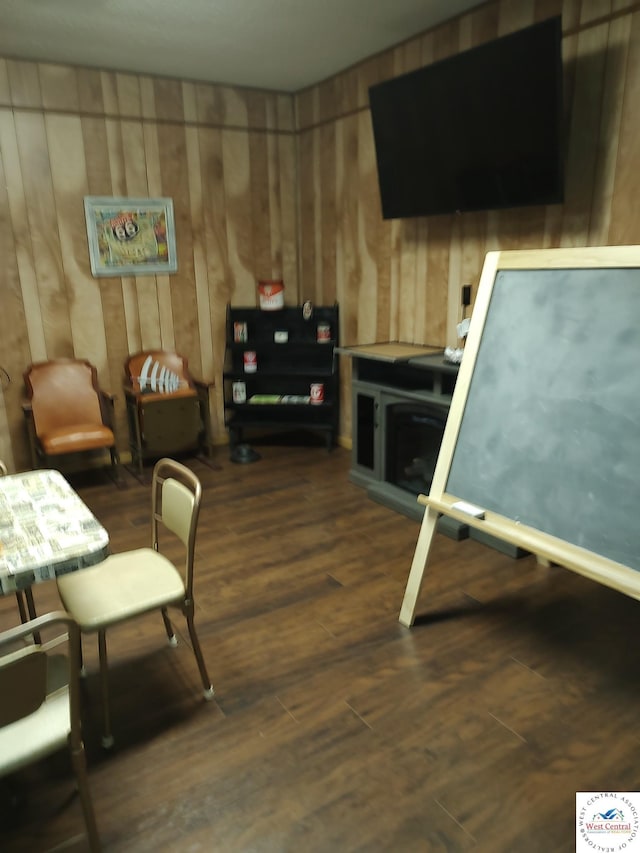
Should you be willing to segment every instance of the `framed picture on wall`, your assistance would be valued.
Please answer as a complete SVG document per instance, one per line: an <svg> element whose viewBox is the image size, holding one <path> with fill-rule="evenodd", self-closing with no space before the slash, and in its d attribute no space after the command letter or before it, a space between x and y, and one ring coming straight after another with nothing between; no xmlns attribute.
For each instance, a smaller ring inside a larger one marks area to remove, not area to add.
<svg viewBox="0 0 640 853"><path fill-rule="evenodd" d="M84 202L91 270L94 276L122 276L177 272L177 261L173 205L172 198L143 199L139 198L119 198L86 196Z"/></svg>

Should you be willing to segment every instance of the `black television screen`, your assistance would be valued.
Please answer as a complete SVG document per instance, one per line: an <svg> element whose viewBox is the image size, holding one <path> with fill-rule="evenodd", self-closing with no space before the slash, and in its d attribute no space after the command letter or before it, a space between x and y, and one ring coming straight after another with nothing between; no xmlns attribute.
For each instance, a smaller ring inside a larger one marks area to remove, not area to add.
<svg viewBox="0 0 640 853"><path fill-rule="evenodd" d="M563 202L562 88L561 17L557 16L389 81L372 86L369 91L382 209L384 219L556 203Z"/></svg>

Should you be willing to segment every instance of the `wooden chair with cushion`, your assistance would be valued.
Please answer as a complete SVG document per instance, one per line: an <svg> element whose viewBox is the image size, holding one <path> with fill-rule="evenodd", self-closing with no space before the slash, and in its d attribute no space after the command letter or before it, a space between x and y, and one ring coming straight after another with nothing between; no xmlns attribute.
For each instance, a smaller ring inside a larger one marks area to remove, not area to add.
<svg viewBox="0 0 640 853"><path fill-rule="evenodd" d="M206 668L195 627L193 587L195 542L201 498L201 485L196 475L183 465L173 460L164 458L157 462L153 471L151 504L151 547L110 555L102 564L56 578L64 608L77 620L82 632L97 633L103 698L103 745L108 748L113 744L109 707L106 638L107 628L155 610L161 611L170 645L176 645L176 638L168 614L168 607L174 606L182 610L187 622L189 634L202 682L205 699L211 699L214 692ZM183 544L185 557L183 573L160 551L160 529L164 540L172 541L166 534L173 534Z"/></svg>
<svg viewBox="0 0 640 853"><path fill-rule="evenodd" d="M100 845L88 782L84 746L81 733L79 698L79 661L80 639L78 626L66 612L52 612L0 634L0 777L12 774L68 745L77 782L90 851L100 851ZM46 644L24 644L27 639L53 627L67 632Z"/></svg>
<svg viewBox="0 0 640 853"><path fill-rule="evenodd" d="M86 360L65 358L31 364L24 377L28 400L23 405L30 445L33 468L45 467L72 454L85 454L103 450L109 450L112 469L116 480L120 481L119 458L114 430L113 397L100 389L95 367Z"/></svg>
<svg viewBox="0 0 640 853"><path fill-rule="evenodd" d="M189 372L187 359L173 351L161 350L148 350L129 356L125 363L124 390L129 431L132 462L142 475L144 460L196 449L210 457L212 444L209 402L209 390L213 383L206 383L196 379Z"/></svg>

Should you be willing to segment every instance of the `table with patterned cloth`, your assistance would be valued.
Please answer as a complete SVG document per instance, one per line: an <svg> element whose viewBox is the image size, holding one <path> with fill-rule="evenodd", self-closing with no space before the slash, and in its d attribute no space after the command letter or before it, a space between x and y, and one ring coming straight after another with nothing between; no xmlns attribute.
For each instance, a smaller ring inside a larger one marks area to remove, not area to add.
<svg viewBox="0 0 640 853"><path fill-rule="evenodd" d="M4 595L29 589L33 584L98 563L107 556L109 549L109 538L106 531L62 475L57 470L36 470L0 478L0 593Z"/></svg>

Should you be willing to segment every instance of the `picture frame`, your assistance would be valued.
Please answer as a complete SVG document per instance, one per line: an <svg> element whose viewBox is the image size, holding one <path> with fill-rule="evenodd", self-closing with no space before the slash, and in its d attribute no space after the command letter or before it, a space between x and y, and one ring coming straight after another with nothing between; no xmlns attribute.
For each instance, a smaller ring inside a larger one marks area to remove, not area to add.
<svg viewBox="0 0 640 853"><path fill-rule="evenodd" d="M85 196L84 203L91 271L93 277L168 274L177 272L177 259L173 202L171 198L130 198Z"/></svg>

